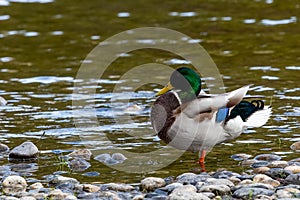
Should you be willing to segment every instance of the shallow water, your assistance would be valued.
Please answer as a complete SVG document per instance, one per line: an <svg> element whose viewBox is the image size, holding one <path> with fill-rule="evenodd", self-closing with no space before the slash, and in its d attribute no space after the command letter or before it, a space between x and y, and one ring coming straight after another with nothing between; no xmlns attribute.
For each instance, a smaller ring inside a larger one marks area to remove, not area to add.
<svg viewBox="0 0 300 200"><path fill-rule="evenodd" d="M200 43L209 53L218 67L227 91L249 84L254 84L251 95L264 95L267 104L272 104L273 114L268 123L261 128L248 130L236 140L218 145L207 155L206 166L208 171L223 168L234 170L243 170L238 161L234 161L230 156L239 153L245 153L253 155L265 153L275 153L287 160L299 157L299 153L292 152L289 147L294 142L300 140L299 125L300 108L299 65L300 58L299 41L299 16L300 4L296 1L248 1L242 2L222 1L188 2L175 1L162 4L158 1L143 1L122 3L115 1L96 1L92 0L84 2L75 0L47 1L23 1L19 0L9 1L0 0L0 95L8 100L8 105L0 108L0 141L11 148L27 140L33 141L41 151L40 157L37 163L29 164L23 170L32 181L45 179L45 175L60 173L77 178L86 182L108 182L112 181L135 182L142 177L152 175L165 177L192 170L197 167L196 162L198 154L187 152L167 167L147 174L134 174L116 170L92 159L90 168L83 172L72 172L59 158L75 149L88 147L99 152L118 148L137 153L151 152L166 146L154 135L151 126L149 116L151 105L155 101L154 93L162 86L158 84L147 84L131 92L132 88L125 83L121 92L114 92L115 85L122 83L119 78L134 66L152 62L170 65L175 68L179 66L191 66L189 62L168 52L150 49L145 49L122 54L108 69L100 80L91 80L78 85L84 88L89 88L97 81L96 96L85 100L95 104L99 126L89 129L77 129L74 124L72 100L77 97L72 95L78 70L81 64L90 60L83 60L98 43L125 30L141 27L154 26L174 29L191 37L190 43ZM12 166L12 170L21 171L14 163L8 163L7 155L3 155L0 161L2 165ZM137 112L122 112L129 105L138 105L142 109ZM114 145L103 142L106 136ZM84 116L75 116L75 118L84 120ZM154 41L139 40L146 44ZM125 121L129 115L132 121ZM136 77L137 82L142 80Z"/></svg>

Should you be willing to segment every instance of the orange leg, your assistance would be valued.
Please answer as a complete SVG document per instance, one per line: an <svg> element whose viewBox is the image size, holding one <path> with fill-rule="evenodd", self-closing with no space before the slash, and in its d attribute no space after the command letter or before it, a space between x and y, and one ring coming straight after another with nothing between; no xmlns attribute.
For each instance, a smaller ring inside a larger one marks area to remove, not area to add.
<svg viewBox="0 0 300 200"><path fill-rule="evenodd" d="M205 163L206 150L202 150L201 153L199 161L200 166L202 170L202 172L206 172L205 167L204 161Z"/></svg>

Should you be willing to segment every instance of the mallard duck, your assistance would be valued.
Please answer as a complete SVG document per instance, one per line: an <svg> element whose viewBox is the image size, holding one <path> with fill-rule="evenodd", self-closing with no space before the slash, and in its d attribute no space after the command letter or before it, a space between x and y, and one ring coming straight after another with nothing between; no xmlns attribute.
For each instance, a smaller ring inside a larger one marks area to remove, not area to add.
<svg viewBox="0 0 300 200"><path fill-rule="evenodd" d="M181 67L174 71L171 76L168 84L161 90L157 94L158 97L151 110L151 122L155 132L158 134L159 138L168 144L178 149L199 152L199 164L204 167L205 156L215 145L237 137L248 127L259 127L265 124L268 120L271 114L271 106L264 106L263 100L256 100L249 102L243 99L250 87L250 85L245 86L228 93L211 95L205 93L201 91L201 77L193 70L186 67Z"/></svg>

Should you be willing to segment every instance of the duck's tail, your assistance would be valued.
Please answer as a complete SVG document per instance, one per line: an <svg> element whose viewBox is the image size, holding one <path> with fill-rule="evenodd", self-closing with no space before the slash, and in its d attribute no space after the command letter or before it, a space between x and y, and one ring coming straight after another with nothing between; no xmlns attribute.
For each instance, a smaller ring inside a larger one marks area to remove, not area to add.
<svg viewBox="0 0 300 200"><path fill-rule="evenodd" d="M259 127L263 125L267 122L271 115L272 111L271 106L264 106L264 102L260 100L255 100L251 102L246 101L242 101L232 109L229 115L226 120L227 121L231 119L233 119L238 116L240 116L243 121L245 122L245 126L250 127Z"/></svg>

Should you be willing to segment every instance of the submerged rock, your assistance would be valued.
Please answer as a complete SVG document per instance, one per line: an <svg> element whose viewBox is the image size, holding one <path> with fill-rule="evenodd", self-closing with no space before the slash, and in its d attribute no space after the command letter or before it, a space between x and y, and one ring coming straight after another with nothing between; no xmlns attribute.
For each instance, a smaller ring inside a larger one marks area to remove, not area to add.
<svg viewBox="0 0 300 200"><path fill-rule="evenodd" d="M31 142L25 142L11 150L9 154L9 159L25 160L36 159L38 155L39 151L37 147Z"/></svg>
<svg viewBox="0 0 300 200"><path fill-rule="evenodd" d="M116 153L112 154L112 157L110 154L106 153L105 154L101 154L96 156L94 159L107 165L112 165L122 163L127 159L124 155L120 153Z"/></svg>
<svg viewBox="0 0 300 200"><path fill-rule="evenodd" d="M71 170L76 171L84 171L90 167L92 165L84 159L82 158L76 158L68 162L68 165Z"/></svg>
<svg viewBox="0 0 300 200"><path fill-rule="evenodd" d="M69 157L76 158L81 158L86 160L90 160L91 155L92 157L92 152L88 149L79 149L72 152L73 153L68 154Z"/></svg>
<svg viewBox="0 0 300 200"><path fill-rule="evenodd" d="M272 161L281 160L281 156L280 156L273 154L261 154L259 155L258 155L253 159L258 160L271 162Z"/></svg>
<svg viewBox="0 0 300 200"><path fill-rule="evenodd" d="M186 185L179 187L175 188L171 194L169 195L169 199L172 200L208 200L211 198L209 198L205 195L201 193L197 193L196 191L197 191L196 187L192 185Z"/></svg>

